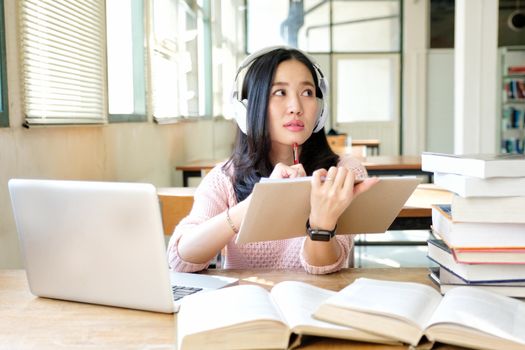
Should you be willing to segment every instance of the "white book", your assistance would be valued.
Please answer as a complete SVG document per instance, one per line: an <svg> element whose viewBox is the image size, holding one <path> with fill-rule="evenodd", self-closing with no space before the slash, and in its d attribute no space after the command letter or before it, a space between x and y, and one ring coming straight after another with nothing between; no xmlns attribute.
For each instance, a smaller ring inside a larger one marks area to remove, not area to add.
<svg viewBox="0 0 525 350"><path fill-rule="evenodd" d="M471 154L459 155L439 153L422 152L421 165L423 171L433 172L450 173L476 177L481 178L504 177L525 177L525 155L521 154Z"/></svg>
<svg viewBox="0 0 525 350"><path fill-rule="evenodd" d="M431 341L479 349L504 350L512 350L525 349L525 303L521 301L490 292L468 287L458 287L448 292L444 297L432 287L418 283L376 280L360 278L323 302L313 316L319 319L372 332L383 336L390 337L415 346L420 342L423 334Z"/></svg>
<svg viewBox="0 0 525 350"><path fill-rule="evenodd" d="M227 349L288 349L290 344L298 344L302 335L320 336L380 343L400 343L392 339L357 329L314 319L312 314L322 302L336 293L332 291L313 286L302 282L287 281L276 284L269 292L261 286L253 285L240 285L199 294L190 295L184 298L177 319L177 337L179 350L192 349L206 350Z"/></svg>
<svg viewBox="0 0 525 350"><path fill-rule="evenodd" d="M498 177L483 179L475 177L448 173L438 173L434 173L434 184L449 191L453 192L463 197L496 197L519 196L525 196L525 177L515 177L511 178L507 177Z"/></svg>
<svg viewBox="0 0 525 350"><path fill-rule="evenodd" d="M454 249L461 248L521 248L525 247L525 223L494 223L462 222L456 221L451 214L451 205L432 205L432 227L435 233L446 242L448 246Z"/></svg>
<svg viewBox="0 0 525 350"><path fill-rule="evenodd" d="M452 217L455 221L462 222L495 223L525 223L525 196L507 197L476 197L466 198L458 195L454 195L451 202L451 213Z"/></svg>

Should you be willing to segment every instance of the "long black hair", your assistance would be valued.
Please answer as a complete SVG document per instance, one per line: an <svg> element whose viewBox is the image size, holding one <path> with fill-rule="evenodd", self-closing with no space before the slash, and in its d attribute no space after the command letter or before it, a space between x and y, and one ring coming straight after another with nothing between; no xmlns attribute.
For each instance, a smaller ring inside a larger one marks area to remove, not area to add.
<svg viewBox="0 0 525 350"><path fill-rule="evenodd" d="M269 135L267 118L268 110L268 103L272 84L277 66L284 61L294 59L304 64L311 72L316 88L316 97L324 98L319 87L319 82L313 64L308 57L299 50L283 48L278 48L256 58L249 68L244 79L242 89L242 98L248 100L247 109L247 135L238 128L233 152L223 169L227 169L232 164L234 168L232 180L238 203L250 195L255 184L263 177L269 177L274 167L270 161L271 140ZM327 141L323 127L319 132L313 133L302 146L300 162L309 176L315 170L322 168L326 169L338 163L340 157L332 151Z"/></svg>

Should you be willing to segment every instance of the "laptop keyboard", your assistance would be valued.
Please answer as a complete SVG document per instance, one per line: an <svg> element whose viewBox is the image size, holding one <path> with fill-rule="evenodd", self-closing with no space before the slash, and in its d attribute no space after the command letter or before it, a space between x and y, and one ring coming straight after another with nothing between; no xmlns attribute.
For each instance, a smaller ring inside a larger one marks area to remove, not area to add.
<svg viewBox="0 0 525 350"><path fill-rule="evenodd" d="M173 285L172 287L173 293L174 301L177 301L188 295L195 293L202 290L202 288Z"/></svg>

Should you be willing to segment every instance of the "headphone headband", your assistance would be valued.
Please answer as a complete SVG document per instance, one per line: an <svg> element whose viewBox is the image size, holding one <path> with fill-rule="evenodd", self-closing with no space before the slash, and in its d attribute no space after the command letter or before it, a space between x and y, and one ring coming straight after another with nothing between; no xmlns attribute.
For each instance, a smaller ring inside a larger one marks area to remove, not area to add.
<svg viewBox="0 0 525 350"><path fill-rule="evenodd" d="M264 48L249 55L241 62L236 73L231 94L231 100L233 108L234 117L241 131L245 134L247 134L247 99L242 99L242 90L245 76L250 66L260 57L268 53L278 49L296 50L302 53L311 62L315 72L318 86L323 96L323 99L317 98L318 104L318 109L317 122L313 131L314 133L318 132L323 128L327 118L328 112L328 107L327 103L328 99L328 83L318 64L306 53L300 50L286 46L273 46Z"/></svg>

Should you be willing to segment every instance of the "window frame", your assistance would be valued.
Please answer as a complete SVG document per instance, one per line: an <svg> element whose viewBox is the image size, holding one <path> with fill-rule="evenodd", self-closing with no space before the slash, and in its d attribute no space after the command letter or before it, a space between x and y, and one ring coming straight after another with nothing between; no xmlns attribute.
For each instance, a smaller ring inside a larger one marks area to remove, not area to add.
<svg viewBox="0 0 525 350"><path fill-rule="evenodd" d="M131 0L132 34L133 78L134 95L133 99L134 103L134 112L129 114L111 114L109 111L109 81L107 82L108 88L107 104L108 114L108 123L137 122L144 122L148 121L147 114L146 70L146 58L145 56L146 48L144 44L146 35L145 17L146 13L144 0ZM108 62L108 56L106 53L106 62ZM105 26L107 32L107 22ZM109 64L107 68L109 72Z"/></svg>
<svg viewBox="0 0 525 350"><path fill-rule="evenodd" d="M5 28L4 5L4 0L0 0L0 70L1 68L0 75L0 89L1 99L0 118L0 127L9 127L9 117L8 113L9 109L8 102L7 77L6 56Z"/></svg>

